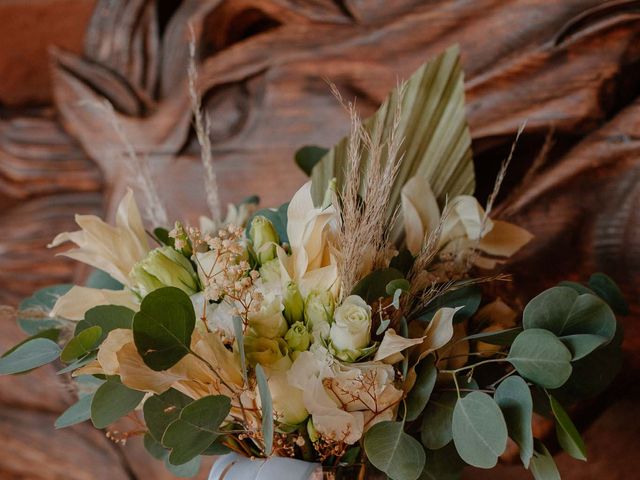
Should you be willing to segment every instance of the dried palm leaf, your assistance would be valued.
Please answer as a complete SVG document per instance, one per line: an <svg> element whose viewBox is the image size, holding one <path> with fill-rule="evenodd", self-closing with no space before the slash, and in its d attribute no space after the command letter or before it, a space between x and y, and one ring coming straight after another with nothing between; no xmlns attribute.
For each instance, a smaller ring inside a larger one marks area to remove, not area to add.
<svg viewBox="0 0 640 480"><path fill-rule="evenodd" d="M402 187L412 176L421 175L428 179L439 202L444 203L447 196L473 193L475 183L471 149L471 139L465 115L463 73L460 65L459 48L455 45L436 58L420 67L405 84L395 89L385 101L376 114L364 122L364 126L370 134L386 139L394 134L402 138L401 150L394 154L403 158L392 185L387 214L389 220L398 207ZM335 177L340 191L344 182L348 163L349 137L345 137L316 164L312 172L314 202L320 206L330 180ZM360 165L360 192L363 197L371 154L362 146L363 160ZM385 165L389 155L385 150L380 161ZM399 121L394 118L397 111L402 112Z"/></svg>

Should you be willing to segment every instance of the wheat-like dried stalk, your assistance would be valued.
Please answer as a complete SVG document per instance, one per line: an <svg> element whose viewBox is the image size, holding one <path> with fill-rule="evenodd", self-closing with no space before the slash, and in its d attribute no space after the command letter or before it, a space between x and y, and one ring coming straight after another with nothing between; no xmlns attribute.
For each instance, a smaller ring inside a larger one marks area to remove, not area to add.
<svg viewBox="0 0 640 480"><path fill-rule="evenodd" d="M113 106L107 99L102 102L80 102L80 106L87 106L96 109L105 115L123 146L130 161L126 165L132 173L139 191L143 194L145 200L144 205L144 217L154 226L159 226L168 225L168 215L152 178L147 156L145 155L138 155L117 117Z"/></svg>
<svg viewBox="0 0 640 480"><path fill-rule="evenodd" d="M348 111L351 122L351 132L347 146L347 160L345 168L345 180L339 193L340 199L338 203L342 222L338 240L341 247L341 256L338 266L343 292L349 292L358 280L373 270L387 266L392 248L387 219L387 213L390 203L391 190L403 156L399 154L402 140L397 133L401 115L401 107L399 103L394 114L394 123L391 136L382 139L382 131L379 127L370 133L363 125L353 102L345 103L334 85L331 91ZM361 172L365 172L365 178L361 178Z"/></svg>
<svg viewBox="0 0 640 480"><path fill-rule="evenodd" d="M189 26L190 33L189 48L190 55L188 69L188 86L194 120L194 125L198 142L201 148L201 159L205 173L205 185L206 199L212 218L216 222L220 222L221 218L221 211L217 179L217 175L213 166L212 153L212 149L210 137L211 124L208 116L203 115L202 106L202 100L197 88L197 81L198 77L196 63L196 43L195 32L192 25Z"/></svg>

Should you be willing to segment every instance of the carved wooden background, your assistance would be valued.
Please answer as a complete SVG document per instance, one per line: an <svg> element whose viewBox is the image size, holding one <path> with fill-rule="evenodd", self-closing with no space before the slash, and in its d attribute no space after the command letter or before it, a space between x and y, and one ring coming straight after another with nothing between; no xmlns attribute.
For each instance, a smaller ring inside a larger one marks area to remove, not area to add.
<svg viewBox="0 0 640 480"><path fill-rule="evenodd" d="M147 158L171 216L189 210L192 219L205 210L201 168L191 123L185 82L188 53L188 23L195 27L199 41L199 84L212 120L213 155L225 203L258 193L266 206L285 201L305 179L292 164L293 151L305 144L331 145L348 131L348 121L323 79L332 80L347 97L356 97L363 114L372 113L390 89L431 56L453 43L461 44L479 193L485 197L521 122L528 121L500 200L500 214L536 233L536 239L508 266L524 299L561 279L586 279L592 271L606 271L623 286L633 310L625 320L627 360L622 374L610 393L584 407L580 419L590 451L590 463L580 464L563 455L557 457L564 479L628 479L636 476L640 409L637 404L640 336L637 320L640 277L640 1L581 0L224 0L97 0L79 52L50 49L51 89L37 97L52 103L38 108L8 102L6 89L0 89L0 301L11 304L40 286L79 279L85 272L44 248L57 232L74 229L72 212L109 214L133 176L110 120L97 106L106 99L114 105L121 126L136 150ZM122 450L85 425L53 433L53 420L72 400L64 382L49 371L0 381L0 479L169 479L160 464L148 459L135 441ZM468 472L468 478L530 478L514 467L504 466L497 472ZM0 350L21 338L14 325L0 324ZM52 18L61 18L70 1L52 1ZM8 48L0 46L0 66L9 69ZM12 62L30 62L28 48Z"/></svg>

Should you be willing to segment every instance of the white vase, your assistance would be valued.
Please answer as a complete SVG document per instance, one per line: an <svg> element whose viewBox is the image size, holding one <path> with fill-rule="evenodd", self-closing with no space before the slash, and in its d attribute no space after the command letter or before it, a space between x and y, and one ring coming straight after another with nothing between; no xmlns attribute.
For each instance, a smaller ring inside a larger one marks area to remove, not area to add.
<svg viewBox="0 0 640 480"><path fill-rule="evenodd" d="M232 452L218 458L215 462L209 476L209 480L301 480L322 479L322 468L320 464L282 457L274 457L267 459L251 459Z"/></svg>

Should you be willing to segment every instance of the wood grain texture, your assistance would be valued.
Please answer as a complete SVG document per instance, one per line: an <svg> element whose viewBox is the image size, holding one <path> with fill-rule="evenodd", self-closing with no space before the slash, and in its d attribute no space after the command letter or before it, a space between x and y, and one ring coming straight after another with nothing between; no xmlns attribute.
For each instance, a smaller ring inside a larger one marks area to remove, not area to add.
<svg viewBox="0 0 640 480"><path fill-rule="evenodd" d="M561 279L586 279L592 271L605 271L621 284L632 305L632 314L625 322L626 369L608 398L616 401L604 412L605 400L593 402L579 420L592 444L593 463L581 464L559 456L563 478L625 478L638 467L637 459L611 463L612 452L638 450L637 425L624 424L634 396L627 386L638 381L640 332L634 317L639 314L640 278L640 102L640 2L628 0L476 0L472 2L400 0L170 0L98 0L86 31L83 49L50 49L51 107L0 111L0 195L2 235L0 239L0 299L11 304L41 285L81 279L84 270L44 249L56 232L73 229L72 212L110 214L125 188L133 182L130 162L108 116L98 106L109 100L130 144L148 161L171 218L186 215L189 222L205 211L203 176L191 122L186 85L189 23L198 37L199 84L212 125L213 156L225 204L258 193L266 206L286 201L305 179L292 164L293 151L305 144L332 145L348 131L348 119L329 91L326 79L336 84L346 98L356 97L363 116L372 113L399 79L453 43L459 43L466 76L466 89L480 199L486 197L521 123L528 122L495 212L531 230L537 238L505 268L516 275L512 291L522 302ZM156 465L150 465L138 446L122 451L83 427L53 434L50 428L52 417L71 401L63 385L54 382L48 372L37 372L38 387L22 378L0 379L0 402L11 410L3 410L0 437L14 446L0 450L0 478L67 478L60 473L73 466L75 478L103 478L90 467L95 465L113 479L170 478ZM45 453L18 452L25 444L43 445L46 440L69 447ZM484 475L469 471L468 478L519 478L511 466ZM18 337L15 326L0 324L3 349ZM552 144L543 158L538 155L551 131Z"/></svg>

